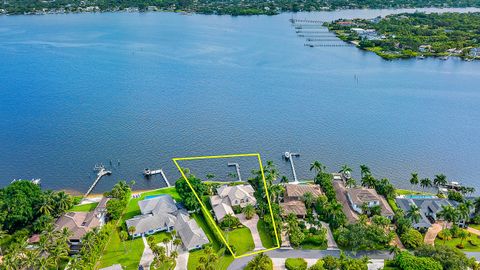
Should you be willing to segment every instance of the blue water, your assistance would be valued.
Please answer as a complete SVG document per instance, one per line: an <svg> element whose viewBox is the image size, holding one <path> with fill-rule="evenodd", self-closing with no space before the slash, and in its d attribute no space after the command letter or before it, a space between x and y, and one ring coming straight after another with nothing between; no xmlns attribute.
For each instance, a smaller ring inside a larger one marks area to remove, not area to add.
<svg viewBox="0 0 480 270"><path fill-rule="evenodd" d="M378 177L387 177L401 187L408 188L409 172L418 171L421 178L442 172L452 179L480 188L472 171L480 167L480 62L464 62L457 59L442 61L436 59L385 61L375 55L352 47L336 48L308 48L303 46L305 40L297 37L288 20L292 15L239 17L194 15L187 16L165 13L103 13L36 16L0 16L0 185L5 185L15 178L42 178L43 187L85 192L94 178L93 165L101 162L113 170L113 175L101 180L94 192L106 191L119 179L136 180L135 189L146 189L165 185L160 176L143 180L143 168L163 168L171 183L180 176L171 161L172 157L260 152L264 161L270 159L277 163L282 174L291 176L290 165L281 159L282 152L290 150L301 153L295 162L299 178L312 178L309 163L318 159L334 172L345 162L355 169L354 176L358 177L358 165L366 163ZM342 17L372 17L393 11L349 10L345 11L302 14L296 16L328 20ZM198 165L199 176L211 169L207 165ZM242 173L248 174L250 167L242 166ZM232 170L223 164L226 174Z"/></svg>

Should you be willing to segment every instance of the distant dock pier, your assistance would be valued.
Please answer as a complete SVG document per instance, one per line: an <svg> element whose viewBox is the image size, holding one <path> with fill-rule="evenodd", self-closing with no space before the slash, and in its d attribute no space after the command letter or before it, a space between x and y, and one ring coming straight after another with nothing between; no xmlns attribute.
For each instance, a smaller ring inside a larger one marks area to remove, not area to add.
<svg viewBox="0 0 480 270"><path fill-rule="evenodd" d="M238 163L229 163L226 165L231 166L235 166L238 179L238 181L242 182L242 180L240 172L240 167Z"/></svg>
<svg viewBox="0 0 480 270"><path fill-rule="evenodd" d="M91 192L97 184L102 177L106 175L110 175L112 172L108 170L107 171L103 165L100 166L96 166L95 168L99 170L98 171L97 176L95 180L87 191L84 195L84 197L87 197Z"/></svg>
<svg viewBox="0 0 480 270"><path fill-rule="evenodd" d="M294 182L291 184L297 184L299 183L295 169L294 164L293 157L297 157L301 155L298 153L285 152L283 156L288 161L290 161L291 169L292 169L292 173L294 178Z"/></svg>
<svg viewBox="0 0 480 270"><path fill-rule="evenodd" d="M170 187L171 186L163 170L161 169L155 170L151 170L147 168L148 169L145 169L143 173L145 177L147 177L158 174L162 174L161 175L167 186L168 187Z"/></svg>

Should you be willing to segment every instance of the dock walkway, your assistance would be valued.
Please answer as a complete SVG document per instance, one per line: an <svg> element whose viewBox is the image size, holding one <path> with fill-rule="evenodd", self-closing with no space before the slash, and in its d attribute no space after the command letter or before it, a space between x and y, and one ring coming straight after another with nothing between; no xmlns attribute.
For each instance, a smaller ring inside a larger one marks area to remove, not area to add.
<svg viewBox="0 0 480 270"><path fill-rule="evenodd" d="M107 170L103 167L102 167L97 174L97 177L93 183L87 191L84 196L85 197L87 197L91 192L101 178L106 175L110 175L112 172Z"/></svg>

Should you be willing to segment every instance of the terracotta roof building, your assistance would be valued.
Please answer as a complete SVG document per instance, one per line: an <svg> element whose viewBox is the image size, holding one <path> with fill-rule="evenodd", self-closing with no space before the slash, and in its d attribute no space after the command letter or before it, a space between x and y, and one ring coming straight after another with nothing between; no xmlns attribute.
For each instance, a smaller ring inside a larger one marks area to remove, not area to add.
<svg viewBox="0 0 480 270"><path fill-rule="evenodd" d="M287 202L283 202L279 204L282 210L282 215L285 216L289 215L291 213L300 218L305 218L307 211L305 205L302 201L291 201Z"/></svg>
<svg viewBox="0 0 480 270"><path fill-rule="evenodd" d="M394 213L388 204L382 196L378 195L375 189L371 189L360 187L350 188L346 190L346 194L349 202L351 206L356 212L361 214L363 213L362 206L365 204L369 206L369 207L380 206L382 216L385 216L389 218L393 218Z"/></svg>
<svg viewBox="0 0 480 270"><path fill-rule="evenodd" d="M323 194L320 187L318 185L310 184L286 184L285 187L284 202L295 201L301 201L303 196L307 193L311 193L314 197L317 197Z"/></svg>

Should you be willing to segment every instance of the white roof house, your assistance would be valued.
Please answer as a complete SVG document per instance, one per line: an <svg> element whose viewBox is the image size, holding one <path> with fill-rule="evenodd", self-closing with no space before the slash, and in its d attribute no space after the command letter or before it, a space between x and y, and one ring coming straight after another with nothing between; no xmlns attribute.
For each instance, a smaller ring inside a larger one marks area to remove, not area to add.
<svg viewBox="0 0 480 270"><path fill-rule="evenodd" d="M251 185L241 185L231 186L225 185L218 188L217 191L218 195L211 196L210 200L213 210L218 221L222 220L227 214L235 214L231 206L239 206L243 208L248 205L256 205L256 199L254 196L254 190Z"/></svg>
<svg viewBox="0 0 480 270"><path fill-rule="evenodd" d="M210 243L207 237L203 231L198 225L195 220L190 218L187 213L181 211L177 216L177 220L175 224L175 228L177 231L186 249L190 251L191 250L200 248L204 245Z"/></svg>
<svg viewBox="0 0 480 270"><path fill-rule="evenodd" d="M134 217L126 221L127 228L134 226L136 231L132 235L136 237L161 231L170 231L174 229L176 230L182 240L183 244L187 250L191 250L199 248L208 243L208 239L203 231L198 225L195 220L190 218L188 214L185 210L180 210L173 199L169 194L157 197L143 200L138 202L142 214Z"/></svg>

